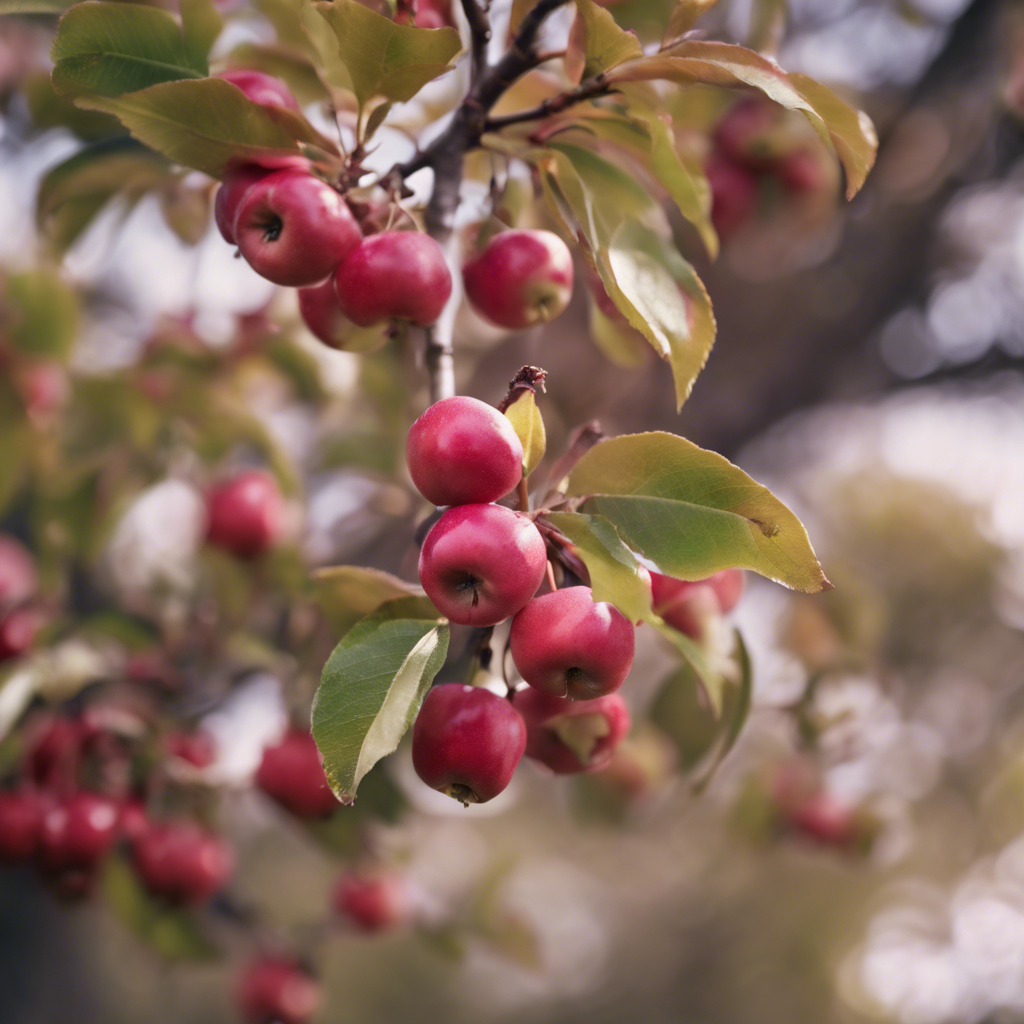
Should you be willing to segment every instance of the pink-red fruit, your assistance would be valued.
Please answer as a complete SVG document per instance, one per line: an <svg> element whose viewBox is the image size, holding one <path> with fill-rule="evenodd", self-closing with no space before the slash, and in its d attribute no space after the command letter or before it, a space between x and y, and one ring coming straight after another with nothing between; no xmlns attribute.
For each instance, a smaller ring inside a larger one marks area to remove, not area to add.
<svg viewBox="0 0 1024 1024"><path fill-rule="evenodd" d="M333 902L336 912L349 920L361 930L368 932L386 931L404 924L410 915L409 895L403 878L395 873L381 872L369 874L349 872L340 877L334 889Z"/></svg>
<svg viewBox="0 0 1024 1024"><path fill-rule="evenodd" d="M296 98L287 85L279 79L259 71L246 69L231 69L222 72L215 76L236 85L250 101L266 107L279 107L299 112L300 107Z"/></svg>
<svg viewBox="0 0 1024 1024"><path fill-rule="evenodd" d="M44 799L35 791L8 792L0 791L0 864L13 865L25 863L35 854L41 838L42 826L46 805Z"/></svg>
<svg viewBox="0 0 1024 1024"><path fill-rule="evenodd" d="M519 329L550 321L565 311L572 296L573 284L573 266L571 253L561 238L549 231L509 230L496 235L481 253L463 267L466 295L476 312L495 325L511 329Z"/></svg>
<svg viewBox="0 0 1024 1024"><path fill-rule="evenodd" d="M242 255L258 274L277 284L300 287L323 281L361 243L361 229L338 191L312 175L291 168L277 171L253 183L245 192L239 204L234 224L235 241Z"/></svg>
<svg viewBox="0 0 1024 1024"><path fill-rule="evenodd" d="M275 480L270 474L260 471L247 471L213 487L207 498L208 529L207 538L209 542L230 552L241 559L252 559L264 553L274 545L281 535L284 515L284 502Z"/></svg>
<svg viewBox="0 0 1024 1024"><path fill-rule="evenodd" d="M513 704L523 717L527 727L526 756L542 763L559 775L598 770L607 765L619 744L629 731L630 719L628 708L620 696L614 693L589 701L575 701L550 695L532 687L525 687L516 692Z"/></svg>
<svg viewBox="0 0 1024 1024"><path fill-rule="evenodd" d="M719 615L727 614L735 608L741 598L745 585L745 577L742 569L725 569L701 581L684 581L652 572L652 608L672 627L694 639L701 639L705 633L707 621Z"/></svg>
<svg viewBox="0 0 1024 1024"><path fill-rule="evenodd" d="M329 277L319 284L300 289L298 295L300 313L308 329L322 342L332 348L344 349L347 336L352 330L352 325L343 314L336 295L333 278Z"/></svg>
<svg viewBox="0 0 1024 1024"><path fill-rule="evenodd" d="M35 594L38 584L34 559L27 549L16 539L6 534L0 534L0 608L21 602Z"/></svg>
<svg viewBox="0 0 1024 1024"><path fill-rule="evenodd" d="M432 404L413 424L408 434L406 456L410 475L419 492L434 504L440 506L491 503L515 488L521 479L523 454L522 444L508 419L493 407L472 397L451 397Z"/></svg>
<svg viewBox="0 0 1024 1024"><path fill-rule="evenodd" d="M342 311L349 320L363 327L393 318L407 320L421 326L433 324L439 317L451 293L452 281L441 246L428 235L414 231L386 231L366 237L345 259L338 268L335 278L335 289Z"/></svg>
<svg viewBox="0 0 1024 1024"><path fill-rule="evenodd" d="M422 586L439 611L453 622L465 625L485 626L494 625L517 613L536 592L545 574L546 554L544 540L534 524L527 517L502 506L487 504L474 504L454 507L445 512L425 538L419 557L419 573Z"/></svg>
<svg viewBox="0 0 1024 1024"><path fill-rule="evenodd" d="M720 154L712 154L705 166L705 171L712 196L711 220L722 241L727 241L752 219L757 207L757 179L754 173L746 167Z"/></svg>
<svg viewBox="0 0 1024 1024"><path fill-rule="evenodd" d="M273 172L267 168L254 164L246 164L227 170L221 185L217 190L214 202L214 219L221 234L225 241L232 245L236 243L235 232L235 223L239 207L250 187Z"/></svg>
<svg viewBox="0 0 1024 1024"><path fill-rule="evenodd" d="M33 646L37 633L46 624L47 616L41 609L29 605L13 609L0 619L0 662L22 656Z"/></svg>
<svg viewBox="0 0 1024 1024"><path fill-rule="evenodd" d="M206 902L222 888L232 873L234 861L231 851L222 840L193 822L151 823L136 840L133 847L134 864L139 876L150 892L175 905L193 905Z"/></svg>
<svg viewBox="0 0 1024 1024"><path fill-rule="evenodd" d="M546 693L575 700L590 700L618 690L627 676L634 660L635 628L612 604L593 602L591 588L579 586L562 589L535 598L516 615L510 631L510 647L515 665L526 682Z"/></svg>
<svg viewBox="0 0 1024 1024"><path fill-rule="evenodd" d="M523 719L508 700L499 697L485 689L453 683L435 687L428 693L414 725L412 754L414 767L421 780L431 787L466 804L488 802L506 788L525 750L527 733Z"/></svg>
<svg viewBox="0 0 1024 1024"><path fill-rule="evenodd" d="M322 1000L322 993L316 980L292 960L278 957L263 957L248 965L241 974L237 984L236 997L240 1011L246 1024L306 1024L318 1010Z"/></svg>
<svg viewBox="0 0 1024 1024"><path fill-rule="evenodd" d="M43 818L40 848L40 862L45 871L89 870L95 867L111 849L118 836L119 810L114 802L104 797L86 792L80 792L49 808Z"/></svg>
<svg viewBox="0 0 1024 1024"><path fill-rule="evenodd" d="M446 0L419 0L415 4L415 28L436 29L450 26L454 27L451 14L450 3ZM406 25L412 24L412 14L410 9L406 8L395 15L395 23Z"/></svg>
<svg viewBox="0 0 1024 1024"><path fill-rule="evenodd" d="M265 749L256 777L257 785L282 806L300 818L326 818L339 806L329 786L315 742L309 733L292 729L276 744Z"/></svg>

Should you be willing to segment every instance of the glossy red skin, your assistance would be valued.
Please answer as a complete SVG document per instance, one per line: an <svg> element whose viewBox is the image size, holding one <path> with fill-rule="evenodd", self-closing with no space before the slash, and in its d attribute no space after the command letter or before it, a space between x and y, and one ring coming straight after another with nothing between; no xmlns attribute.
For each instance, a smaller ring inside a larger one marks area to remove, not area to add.
<svg viewBox="0 0 1024 1024"><path fill-rule="evenodd" d="M0 864L13 865L25 863L35 854L41 839L43 819L48 805L41 795L32 791L0 792Z"/></svg>
<svg viewBox="0 0 1024 1024"><path fill-rule="evenodd" d="M445 27L455 27L452 19L450 4L447 0L418 0L415 5L415 27L427 29L435 29ZM396 23L407 25L412 23L411 11L407 9L398 12L394 19Z"/></svg>
<svg viewBox="0 0 1024 1024"><path fill-rule="evenodd" d="M46 623L48 617L41 609L30 606L24 606L10 610L0 621L0 663L18 657L26 653L33 645L39 631Z"/></svg>
<svg viewBox="0 0 1024 1024"><path fill-rule="evenodd" d="M588 701L574 701L545 693L533 687L527 687L516 691L513 704L523 717L527 727L526 756L544 764L557 774L569 774L602 769L609 763L619 743L628 734L631 722L628 708L620 696L614 693ZM563 742L555 728L562 719L599 714L605 718L609 729L608 734L597 739L586 763L571 748Z"/></svg>
<svg viewBox="0 0 1024 1024"><path fill-rule="evenodd" d="M335 276L335 290L342 310L349 320L363 327L393 318L407 320L422 326L433 324L439 317L451 293L452 281L441 246L427 234L414 231L385 231L365 238L340 265Z"/></svg>
<svg viewBox="0 0 1024 1024"><path fill-rule="evenodd" d="M279 285L302 287L322 281L360 244L362 233L347 204L336 190L311 174L287 167L258 180L247 189L239 204L234 224L235 241L242 255L258 274Z"/></svg>
<svg viewBox="0 0 1024 1024"><path fill-rule="evenodd" d="M718 124L714 132L714 141L723 154L731 160L755 169L769 170L773 154L764 150L763 140L778 125L782 109L777 105L761 98L749 97L734 104Z"/></svg>
<svg viewBox="0 0 1024 1024"><path fill-rule="evenodd" d="M110 850L118 838L120 814L117 804L108 798L87 792L79 792L49 808L43 818L39 856L40 865L45 871L88 870L96 866Z"/></svg>
<svg viewBox="0 0 1024 1024"><path fill-rule="evenodd" d="M38 730L28 746L25 759L25 773L32 782L44 787L51 787L72 781L76 773L84 736L83 724L78 720L54 715Z"/></svg>
<svg viewBox="0 0 1024 1024"><path fill-rule="evenodd" d="M712 195L711 220L722 241L727 241L752 219L757 209L757 179L754 173L745 167L719 154L712 154L705 166L705 171Z"/></svg>
<svg viewBox="0 0 1024 1024"><path fill-rule="evenodd" d="M727 569L700 581L685 581L652 572L652 605L655 612L663 617L667 623L686 635L699 640L704 634L706 617L710 614L728 614L737 606L745 587L745 577L742 569Z"/></svg>
<svg viewBox="0 0 1024 1024"><path fill-rule="evenodd" d="M351 324L343 314L335 292L333 279L328 277L324 282L298 290L298 297L300 313L308 329L322 342L332 348L344 349L347 334L351 332Z"/></svg>
<svg viewBox="0 0 1024 1024"><path fill-rule="evenodd" d="M779 160L776 169L779 178L786 188L795 193L807 193L819 190L825 184L825 176L819 155L811 149L797 149Z"/></svg>
<svg viewBox="0 0 1024 1024"><path fill-rule="evenodd" d="M245 69L229 69L214 76L236 85L246 96L249 100L262 106L279 107L299 112L300 106L292 91L283 81L260 71Z"/></svg>
<svg viewBox="0 0 1024 1024"><path fill-rule="evenodd" d="M536 527L527 517L502 506L485 504L455 506L444 513L427 535L420 552L419 573L422 586L439 611L453 622L464 625L485 626L494 625L517 613L533 597L544 577L547 559L544 541Z"/></svg>
<svg viewBox="0 0 1024 1024"><path fill-rule="evenodd" d="M239 558L249 560L263 554L273 546L280 536L283 524L284 502L274 477L263 471L247 471L213 487L207 497L207 541L230 552Z"/></svg>
<svg viewBox="0 0 1024 1024"><path fill-rule="evenodd" d="M219 838L191 821L151 823L133 844L133 862L140 879L153 894L174 905L194 905L207 902L224 886L234 869L234 858L228 846Z"/></svg>
<svg viewBox="0 0 1024 1024"><path fill-rule="evenodd" d="M484 504L496 501L514 489L521 479L523 455L522 444L508 419L493 407L474 398L459 396L436 401L415 421L409 431L406 450L407 465L414 484L423 496L437 506Z"/></svg>
<svg viewBox="0 0 1024 1024"><path fill-rule="evenodd" d="M326 818L334 812L339 805L328 784L317 748L311 734L292 729L287 732L280 742L265 749L261 763L256 775L256 784L282 806L300 818Z"/></svg>
<svg viewBox="0 0 1024 1024"><path fill-rule="evenodd" d="M519 329L550 321L565 311L572 296L573 284L573 266L571 252L560 237L549 231L509 230L494 236L480 254L464 266L463 274L467 298L476 312L495 325L511 329Z"/></svg>
<svg viewBox="0 0 1024 1024"><path fill-rule="evenodd" d="M294 962L284 958L266 957L257 960L247 966L238 979L236 994L239 1009L246 1024L306 1024L318 1010L322 1000L322 993L316 980Z"/></svg>
<svg viewBox="0 0 1024 1024"><path fill-rule="evenodd" d="M487 802L505 790L525 750L528 733L523 719L510 702L484 689L451 683L435 687L429 691L414 725L412 752L413 763L419 778L429 786L466 804Z"/></svg>
<svg viewBox="0 0 1024 1024"><path fill-rule="evenodd" d="M119 810L119 832L123 837L133 843L145 835L151 826L144 802L140 799L129 799L122 803Z"/></svg>
<svg viewBox="0 0 1024 1024"><path fill-rule="evenodd" d="M38 580L34 559L28 550L16 539L6 534L0 534L0 607L19 603L35 594L38 587Z"/></svg>
<svg viewBox="0 0 1024 1024"><path fill-rule="evenodd" d="M234 226L240 204L250 187L274 171L255 164L244 164L228 171L216 193L214 204L214 219L221 234L225 241L232 245L236 242Z"/></svg>
<svg viewBox="0 0 1024 1024"><path fill-rule="evenodd" d="M634 625L610 604L593 602L591 588L582 586L562 589L534 598L513 620L510 633L510 648L517 669L528 684L554 696L586 701L614 692L622 685L630 670L634 656L635 632Z"/></svg>
<svg viewBox="0 0 1024 1024"><path fill-rule="evenodd" d="M409 915L408 893L402 877L392 873L380 873L371 875L347 873L339 878L333 893L333 906L338 914L352 921L357 927L366 932L375 932L393 929L405 923Z"/></svg>

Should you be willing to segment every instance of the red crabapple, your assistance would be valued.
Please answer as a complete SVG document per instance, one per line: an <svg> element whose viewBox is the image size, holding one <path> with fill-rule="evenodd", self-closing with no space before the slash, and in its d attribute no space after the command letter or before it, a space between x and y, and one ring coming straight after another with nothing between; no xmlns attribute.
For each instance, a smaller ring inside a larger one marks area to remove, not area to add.
<svg viewBox="0 0 1024 1024"><path fill-rule="evenodd" d="M310 734L296 729L290 729L278 743L266 748L256 775L256 784L282 806L300 818L327 818L339 805L329 786L315 742Z"/></svg>
<svg viewBox="0 0 1024 1024"><path fill-rule="evenodd" d="M573 266L571 253L560 237L548 231L509 230L496 235L479 255L464 266L463 273L467 298L475 310L488 321L501 327L519 329L550 321L565 311L572 296L573 282Z"/></svg>
<svg viewBox="0 0 1024 1024"><path fill-rule="evenodd" d="M43 817L39 857L41 865L46 872L59 872L67 870L90 870L100 862L113 846L118 836L119 810L116 802L96 794L82 791L50 807Z"/></svg>
<svg viewBox="0 0 1024 1024"><path fill-rule="evenodd" d="M222 888L230 876L234 866L233 855L223 840L191 821L151 822L134 843L132 851L135 869L149 891L174 905L194 905L206 902Z"/></svg>
<svg viewBox="0 0 1024 1024"><path fill-rule="evenodd" d="M698 641L705 636L707 622L719 615L731 612L739 602L745 585L744 572L739 569L725 569L702 581L684 581L652 572L652 609L675 629Z"/></svg>
<svg viewBox="0 0 1024 1024"><path fill-rule="evenodd" d="M232 245L236 243L235 232L235 223L239 207L250 187L273 172L273 170L254 164L244 164L227 170L220 186L217 191L214 202L214 219L221 234L225 241Z"/></svg>
<svg viewBox="0 0 1024 1024"><path fill-rule="evenodd" d="M757 179L751 170L719 154L713 154L706 163L705 171L712 195L711 220L722 241L726 241L738 232L753 216L757 207Z"/></svg>
<svg viewBox="0 0 1024 1024"><path fill-rule="evenodd" d="M536 592L544 576L547 560L544 540L530 518L502 506L487 504L473 504L449 508L433 526L424 541L419 557L419 576L424 589L439 611L453 622L465 625L485 626L497 624L520 610Z"/></svg>
<svg viewBox="0 0 1024 1024"><path fill-rule="evenodd" d="M14 865L27 862L37 850L41 837L42 825L47 805L42 795L32 790L17 791L0 791L0 864Z"/></svg>
<svg viewBox="0 0 1024 1024"><path fill-rule="evenodd" d="M433 404L414 422L408 433L406 456L410 475L421 494L437 506L484 504L495 501L514 489L521 479L523 454L522 445L510 421L493 407L474 398L460 396L444 399Z"/></svg>
<svg viewBox="0 0 1024 1024"><path fill-rule="evenodd" d="M618 690L628 674L634 657L635 627L611 603L594 603L590 587L576 586L548 593L533 599L514 618L510 633L510 647L515 665L526 682L547 693L576 700L590 700Z"/></svg>
<svg viewBox="0 0 1024 1024"><path fill-rule="evenodd" d="M0 607L19 603L34 595L38 586L38 581L34 559L27 549L13 537L7 534L0 534Z"/></svg>
<svg viewBox="0 0 1024 1024"><path fill-rule="evenodd" d="M525 687L516 692L513 704L523 717L527 727L526 756L542 763L556 773L563 774L599 770L608 764L618 745L629 731L630 718L627 706L617 692L589 701L575 701L552 695L531 687Z"/></svg>
<svg viewBox="0 0 1024 1024"><path fill-rule="evenodd" d="M414 767L421 780L431 787L466 804L488 802L506 788L525 750L527 733L523 719L510 702L485 689L454 683L437 686L429 691L414 725L412 753Z"/></svg>
<svg viewBox="0 0 1024 1024"><path fill-rule="evenodd" d="M386 231L366 237L341 263L335 277L335 289L342 311L349 320L363 327L393 318L407 320L421 326L431 325L438 319L451 293L452 281L441 246L430 236L416 231Z"/></svg>
<svg viewBox="0 0 1024 1024"><path fill-rule="evenodd" d="M274 477L263 471L246 471L213 487L207 497L207 511L208 519L207 538L210 543L226 550L242 559L252 559L268 551L280 537L283 525L284 503Z"/></svg>
<svg viewBox="0 0 1024 1024"><path fill-rule="evenodd" d="M28 605L10 610L0 621L0 662L23 656L33 645L38 632L48 622L48 617L42 609Z"/></svg>
<svg viewBox="0 0 1024 1024"><path fill-rule="evenodd" d="M286 108L295 112L300 112L299 103L288 86L279 79L257 70L243 69L229 69L214 76L238 86L250 101L262 106Z"/></svg>
<svg viewBox="0 0 1024 1024"><path fill-rule="evenodd" d="M347 872L339 878L333 893L333 904L337 913L350 920L361 930L371 932L390 930L405 923L409 916L410 908L409 896L404 879L399 874L388 872L361 873Z"/></svg>
<svg viewBox="0 0 1024 1024"><path fill-rule="evenodd" d="M235 241L242 255L257 273L276 284L300 287L323 281L361 243L361 231L347 204L336 190L311 174L286 167L258 180L247 189L239 204L234 224Z"/></svg>
<svg viewBox="0 0 1024 1024"><path fill-rule="evenodd" d="M246 1024L306 1024L317 1011L322 1001L322 992L316 980L293 960L281 957L262 957L246 966L237 982L236 997L239 1008Z"/></svg>

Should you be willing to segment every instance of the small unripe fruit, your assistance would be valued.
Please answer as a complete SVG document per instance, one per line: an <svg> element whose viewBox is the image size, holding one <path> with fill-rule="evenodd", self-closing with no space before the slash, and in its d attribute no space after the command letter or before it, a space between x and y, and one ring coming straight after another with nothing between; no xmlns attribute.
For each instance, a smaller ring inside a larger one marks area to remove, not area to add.
<svg viewBox="0 0 1024 1024"><path fill-rule="evenodd" d="M41 795L32 791L0 792L0 864L13 865L25 863L33 856L39 846L46 803Z"/></svg>
<svg viewBox="0 0 1024 1024"><path fill-rule="evenodd" d="M523 454L522 444L509 420L494 408L474 398L460 396L444 399L431 405L413 424L408 434L406 456L411 477L419 492L436 506L483 504L495 501L514 489L521 479Z"/></svg>
<svg viewBox="0 0 1024 1024"><path fill-rule="evenodd" d="M452 507L436 522L424 540L419 559L419 576L424 589L439 611L453 622L465 625L485 626L494 625L517 613L536 592L544 576L547 561L544 541L536 526L525 516L502 506L485 504Z"/></svg>
<svg viewBox="0 0 1024 1024"><path fill-rule="evenodd" d="M349 208L337 191L314 175L285 168L251 184L240 201L234 225L235 240L242 255L257 273L276 284L300 287L323 281L359 244L363 235Z"/></svg>
<svg viewBox="0 0 1024 1024"><path fill-rule="evenodd" d="M566 774L598 770L608 765L616 748L629 731L630 717L626 704L618 694L609 694L591 701L575 701L550 695L532 687L526 687L516 692L513 704L523 717L527 727L526 756L542 763L556 773Z"/></svg>
<svg viewBox="0 0 1024 1024"><path fill-rule="evenodd" d="M240 1011L246 1024L306 1024L318 1010L322 1000L322 993L316 980L292 960L278 957L263 957L248 965L238 979L236 997Z"/></svg>
<svg viewBox="0 0 1024 1024"><path fill-rule="evenodd" d="M34 595L38 586L35 562L31 554L19 541L7 534L0 534L0 607L17 604Z"/></svg>
<svg viewBox="0 0 1024 1024"><path fill-rule="evenodd" d="M0 663L24 655L33 645L39 631L46 623L48 616L40 609L29 605L10 610L0 621Z"/></svg>
<svg viewBox="0 0 1024 1024"><path fill-rule="evenodd" d="M509 230L496 235L479 255L463 268L466 295L476 312L493 324L512 329L524 328L549 321L564 312L573 294L573 266L571 253L561 238L549 231Z"/></svg>
<svg viewBox="0 0 1024 1024"><path fill-rule="evenodd" d="M427 785L466 804L488 802L506 788L525 750L527 734L523 719L510 702L484 689L453 683L435 687L428 693L414 725L412 755L416 773Z"/></svg>
<svg viewBox="0 0 1024 1024"><path fill-rule="evenodd" d="M118 836L119 809L112 800L92 793L80 792L48 809L43 819L39 857L42 868L48 872L75 870L87 871L95 867L111 849Z"/></svg>
<svg viewBox="0 0 1024 1024"><path fill-rule="evenodd" d="M590 700L618 690L627 676L634 660L635 628L612 604L593 602L591 588L579 586L555 591L533 599L513 620L510 635L510 647L515 665L526 682L546 693L575 700Z"/></svg>
<svg viewBox="0 0 1024 1024"><path fill-rule="evenodd" d="M337 913L348 919L360 929L367 932L385 931L398 927L408 920L410 907L409 896L403 877L394 873L379 872L371 874L347 873L339 878L333 893L333 904Z"/></svg>
<svg viewBox="0 0 1024 1024"><path fill-rule="evenodd" d="M705 166L705 171L712 195L711 219L718 234L723 241L730 239L753 217L757 207L757 178L749 169L719 154L712 154Z"/></svg>
<svg viewBox="0 0 1024 1024"><path fill-rule="evenodd" d="M315 742L310 734L292 729L276 744L265 749L261 763L256 775L256 784L282 806L300 818L326 818L337 809L338 803L329 786Z"/></svg>
<svg viewBox="0 0 1024 1024"><path fill-rule="evenodd" d="M251 471L241 473L213 488L207 498L208 529L207 538L209 542L230 552L241 559L252 559L268 551L280 537L283 525L284 503L276 482L270 474L260 471Z"/></svg>
<svg viewBox="0 0 1024 1024"><path fill-rule="evenodd" d="M222 840L194 823L184 822L150 823L133 844L133 858L136 871L150 892L174 905L194 905L206 902L222 888L232 873L234 862L231 852Z"/></svg>
<svg viewBox="0 0 1024 1024"><path fill-rule="evenodd" d="M300 112L299 103L290 89L283 81L258 70L240 69L231 69L219 73L216 77L236 85L246 96L249 100L262 106L286 108L295 112Z"/></svg>
<svg viewBox="0 0 1024 1024"><path fill-rule="evenodd" d="M393 318L407 320L421 326L431 325L438 319L451 293L452 281L441 246L428 235L414 231L386 231L365 238L341 263L335 277L335 289L342 311L349 320L363 327Z"/></svg>

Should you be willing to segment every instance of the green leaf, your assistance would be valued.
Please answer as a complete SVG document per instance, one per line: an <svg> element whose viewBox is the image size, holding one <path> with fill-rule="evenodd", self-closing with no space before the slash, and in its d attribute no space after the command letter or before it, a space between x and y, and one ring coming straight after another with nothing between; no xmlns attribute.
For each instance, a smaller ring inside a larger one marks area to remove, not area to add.
<svg viewBox="0 0 1024 1024"><path fill-rule="evenodd" d="M696 21L714 6L719 0L679 0L672 12L663 37L663 45L667 45L677 40L691 30Z"/></svg>
<svg viewBox="0 0 1024 1024"><path fill-rule="evenodd" d="M545 518L571 541L576 552L585 564L590 574L594 600L612 603L634 624L652 619L650 579L633 554L622 541L611 522L602 516L563 512L548 513Z"/></svg>
<svg viewBox="0 0 1024 1024"><path fill-rule="evenodd" d="M154 7L100 0L86 0L69 9L61 19L52 50L54 84L58 91L74 95L89 93L105 96L115 96L136 91L158 83L187 78L202 78L207 72L205 59L197 57L186 44L180 26L169 13Z"/></svg>
<svg viewBox="0 0 1024 1024"><path fill-rule="evenodd" d="M263 45L247 42L234 47L228 56L228 61L231 67L259 70L278 78L286 82L302 105L327 100L329 95L315 68L307 56L288 47L279 45Z"/></svg>
<svg viewBox="0 0 1024 1024"><path fill-rule="evenodd" d="M684 85L700 83L734 88L747 87L755 89L787 109L802 112L828 147L836 152L846 172L848 198L858 193L873 162L877 148L877 136L867 115L853 109L824 86L803 76L789 76L770 60L744 47L718 42L687 40L659 53L622 64L607 73L611 83L665 80Z"/></svg>
<svg viewBox="0 0 1024 1024"><path fill-rule="evenodd" d="M63 13L75 0L0 0L0 16L7 15L57 15Z"/></svg>
<svg viewBox="0 0 1024 1024"><path fill-rule="evenodd" d="M371 139L388 115L392 107L392 103L388 102L382 102L373 109L367 118L363 130L363 141L365 142Z"/></svg>
<svg viewBox="0 0 1024 1024"><path fill-rule="evenodd" d="M636 35L620 28L611 13L591 0L576 0L577 10L585 28L585 59L583 77L588 78L604 72L626 61L643 57L643 49Z"/></svg>
<svg viewBox="0 0 1024 1024"><path fill-rule="evenodd" d="M528 389L520 389L511 405L506 410L504 414L515 430L522 444L523 450L523 476L528 477L542 461L546 451L546 431L542 416L536 402L535 394Z"/></svg>
<svg viewBox="0 0 1024 1024"><path fill-rule="evenodd" d="M733 663L736 667L735 677L722 681L719 705L712 703L706 686L691 664L685 664L662 683L651 707L650 718L674 743L679 753L681 764L685 769L692 769L702 762L706 765L702 781L706 782L736 742L748 717L752 698L752 671L748 653L738 630L734 635Z"/></svg>
<svg viewBox="0 0 1024 1024"><path fill-rule="evenodd" d="M439 617L438 613L421 588L378 569L356 566L335 566L315 570L312 576L313 597L336 631L342 633L360 619L374 612L386 602L401 598L413 598L421 603L412 617L426 619Z"/></svg>
<svg viewBox="0 0 1024 1024"><path fill-rule="evenodd" d="M85 148L51 169L42 179L37 196L37 222L41 230L46 233L59 252L66 251L110 199L119 194L126 194L134 200L168 179L169 166L163 158L130 139L119 138Z"/></svg>
<svg viewBox="0 0 1024 1024"><path fill-rule="evenodd" d="M251 162L301 154L303 145L328 153L335 152L335 145L322 136L301 116L289 110L262 106L248 100L238 87L221 79L210 78L199 81L166 82L125 96L79 98L77 102L80 106L113 114L143 143L175 162L220 178L229 162Z"/></svg>
<svg viewBox="0 0 1024 1024"><path fill-rule="evenodd" d="M393 752L414 719L435 675L445 663L449 639L448 622L407 617L416 607L416 599L402 599L386 604L373 615L357 624L338 645L325 666L312 709L312 729L332 789L343 803L353 803L360 780L381 758Z"/></svg>
<svg viewBox="0 0 1024 1024"><path fill-rule="evenodd" d="M318 2L313 5L333 32L338 54L347 71L360 107L375 95L397 102L407 102L426 84L451 69L455 58L462 50L458 32L450 28L430 30L400 25L354 0L333 0L333 2Z"/></svg>
<svg viewBox="0 0 1024 1024"><path fill-rule="evenodd" d="M681 214L696 228L711 259L718 257L719 239L711 221L711 190L703 171L687 167L680 157L670 125L657 111L651 111L641 118L650 135L650 160L651 170L679 209Z"/></svg>
<svg viewBox="0 0 1024 1024"><path fill-rule="evenodd" d="M213 0L179 0L185 46L192 60L199 66L206 67L209 54L223 28L224 22Z"/></svg>
<svg viewBox="0 0 1024 1024"><path fill-rule="evenodd" d="M583 188L600 201L594 205L595 213L609 236L628 217L647 217L656 210L656 204L642 184L620 167L587 149L566 143L552 143L551 149L567 157Z"/></svg>
<svg viewBox="0 0 1024 1024"><path fill-rule="evenodd" d="M117 916L142 939L150 944L163 956L171 959L210 960L219 956L218 951L202 933L195 920L185 912L161 905L147 893L124 858L117 856L108 859L103 881L104 892L108 903Z"/></svg>
<svg viewBox="0 0 1024 1024"><path fill-rule="evenodd" d="M605 314L591 296L589 306L589 324L591 337L597 347L610 362L626 369L639 369L648 364L650 353L650 347L645 338L627 323L618 322Z"/></svg>
<svg viewBox="0 0 1024 1024"><path fill-rule="evenodd" d="M607 517L628 546L652 560L663 573L689 580L703 579L727 567L749 568L794 589L812 593L831 588L815 556L803 525L782 502L727 459L670 433L654 432L618 437L601 442L582 457L569 476L566 495L584 497L583 511Z"/></svg>
<svg viewBox="0 0 1024 1024"><path fill-rule="evenodd" d="M4 294L8 317L5 327L8 340L19 351L33 356L63 358L71 351L78 328L78 308L75 293L51 270L37 270L14 275L8 278Z"/></svg>

